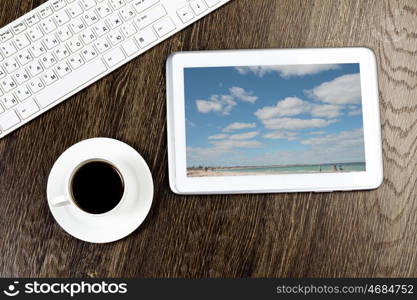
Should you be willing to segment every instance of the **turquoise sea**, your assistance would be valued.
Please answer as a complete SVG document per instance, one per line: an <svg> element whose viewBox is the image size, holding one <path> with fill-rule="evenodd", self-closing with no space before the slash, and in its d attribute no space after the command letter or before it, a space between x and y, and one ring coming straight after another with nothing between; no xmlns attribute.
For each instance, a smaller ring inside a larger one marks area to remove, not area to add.
<svg viewBox="0 0 417 300"><path fill-rule="evenodd" d="M357 172L366 171L366 163L338 163L336 164L310 165L283 166L261 167L243 167L214 169L214 171L228 172L232 172L247 173L250 175L250 173L279 174L309 173L317 173L336 172L335 165L338 172Z"/></svg>

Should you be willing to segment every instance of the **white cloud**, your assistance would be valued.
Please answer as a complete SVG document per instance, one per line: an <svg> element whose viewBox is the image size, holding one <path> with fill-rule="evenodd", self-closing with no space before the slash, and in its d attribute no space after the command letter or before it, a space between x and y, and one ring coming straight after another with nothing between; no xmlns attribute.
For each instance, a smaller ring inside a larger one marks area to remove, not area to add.
<svg viewBox="0 0 417 300"><path fill-rule="evenodd" d="M320 146L325 145L329 145L331 146L337 144L342 144L348 146L357 145L363 143L363 129L354 129L356 130L344 131L337 134L332 134L321 137L317 137L311 138L301 141L302 144L307 145L315 146L320 145Z"/></svg>
<svg viewBox="0 0 417 300"><path fill-rule="evenodd" d="M270 139L285 139L290 141L297 140L297 134L296 132L286 131L276 131L268 133L262 136L265 138Z"/></svg>
<svg viewBox="0 0 417 300"><path fill-rule="evenodd" d="M246 140L251 139L259 135L259 131L251 131L253 132L248 132L244 133L231 135L230 138L232 140Z"/></svg>
<svg viewBox="0 0 417 300"><path fill-rule="evenodd" d="M252 73L262 78L265 74L275 72L279 74L282 78L288 78L294 76L303 76L316 74L324 71L333 70L340 68L340 66L336 64L312 64L308 65L294 65L272 66L248 66L238 67L234 68L241 74L244 75L250 73Z"/></svg>
<svg viewBox="0 0 417 300"><path fill-rule="evenodd" d="M209 100L196 100L196 105L199 112L203 113L216 112L220 113L224 115L228 115L233 108L233 107L237 105L238 104L234 101L232 96L228 95L212 95Z"/></svg>
<svg viewBox="0 0 417 300"><path fill-rule="evenodd" d="M280 101L279 100L275 106L267 106L257 110L255 113L255 116L262 120L268 119L276 117L289 116L293 116L301 114L310 114L315 117L319 117L334 118L340 115L340 111L341 107L336 105L327 105L311 103L300 99L296 97L288 97Z"/></svg>
<svg viewBox="0 0 417 300"><path fill-rule="evenodd" d="M355 109L357 110L353 110L348 113L349 116L354 116L361 115L362 113L362 109Z"/></svg>
<svg viewBox="0 0 417 300"><path fill-rule="evenodd" d="M363 129L354 129L354 130L339 132L341 133L327 135L319 138L313 138L304 140L304 144L309 148L305 150L270 152L261 156L252 158L251 164L256 165L281 165L304 164L322 164L333 163L356 162L364 162L365 158L363 138Z"/></svg>
<svg viewBox="0 0 417 300"><path fill-rule="evenodd" d="M311 128L322 128L328 126L337 121L335 120L313 119L308 119L288 118L277 118L273 119L268 119L262 121L267 129L276 129L297 130Z"/></svg>
<svg viewBox="0 0 417 300"><path fill-rule="evenodd" d="M249 92L244 90L243 88L234 86L228 90L230 91L231 95L240 100L246 102L254 103L257 101L258 97L253 95L253 92Z"/></svg>
<svg viewBox="0 0 417 300"><path fill-rule="evenodd" d="M304 101L296 97L288 97L283 100L277 102L277 105L273 106L266 106L258 110L254 113L259 119L263 120L272 118L276 117L287 116L291 116L300 114L308 112L311 110L310 103Z"/></svg>
<svg viewBox="0 0 417 300"><path fill-rule="evenodd" d="M327 82L325 82L314 88L310 90L305 91L307 95L319 101L326 103L339 105L350 104L359 104L361 100L361 96L360 73L350 74L341 76Z"/></svg>
<svg viewBox="0 0 417 300"><path fill-rule="evenodd" d="M221 131L226 132L231 132L237 130L250 128L254 128L256 127L256 123L248 123L234 122L226 127Z"/></svg>
<svg viewBox="0 0 417 300"><path fill-rule="evenodd" d="M326 105L312 104L311 111L311 115L315 117L335 118L341 115L340 111L341 107L336 105Z"/></svg>
<svg viewBox="0 0 417 300"><path fill-rule="evenodd" d="M229 135L225 134L216 134L218 135L209 136L208 139L211 140L218 140L225 139L229 137Z"/></svg>
<svg viewBox="0 0 417 300"><path fill-rule="evenodd" d="M260 142L255 140L221 140L219 141L212 141L210 142L218 148L223 149L243 148L258 148L264 145Z"/></svg>

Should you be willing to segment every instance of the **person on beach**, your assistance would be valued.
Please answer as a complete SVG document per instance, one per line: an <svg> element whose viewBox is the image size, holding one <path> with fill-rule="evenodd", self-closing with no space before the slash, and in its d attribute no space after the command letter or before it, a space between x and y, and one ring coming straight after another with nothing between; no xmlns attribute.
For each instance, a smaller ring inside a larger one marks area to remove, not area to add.
<svg viewBox="0 0 417 300"><path fill-rule="evenodd" d="M337 166L335 165L333 165L333 171L337 172L338 170L337 171Z"/></svg>

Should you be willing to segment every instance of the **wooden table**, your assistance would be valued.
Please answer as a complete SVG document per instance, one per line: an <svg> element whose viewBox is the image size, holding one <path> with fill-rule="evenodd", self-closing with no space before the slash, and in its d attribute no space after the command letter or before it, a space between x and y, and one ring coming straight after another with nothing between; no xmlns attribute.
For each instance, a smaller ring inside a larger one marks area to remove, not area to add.
<svg viewBox="0 0 417 300"><path fill-rule="evenodd" d="M373 1L235 0L156 47L0 141L0 276L71 277L302 277L417 276L417 178L416 174L417 160L417 1ZM307 193L255 195L177 196L168 187L164 63L168 54L178 50L254 48L340 47L341 46L365 46L375 50L378 61L385 173L383 187L373 191L334 193ZM78 141L97 136L113 137L130 144L141 153L150 166L155 182L155 198L150 214L143 225L129 237L111 244L99 245L82 242L66 234L53 219L46 202L46 185L49 172L54 162L65 149ZM0 24L5 25L44 1L0 0Z"/></svg>

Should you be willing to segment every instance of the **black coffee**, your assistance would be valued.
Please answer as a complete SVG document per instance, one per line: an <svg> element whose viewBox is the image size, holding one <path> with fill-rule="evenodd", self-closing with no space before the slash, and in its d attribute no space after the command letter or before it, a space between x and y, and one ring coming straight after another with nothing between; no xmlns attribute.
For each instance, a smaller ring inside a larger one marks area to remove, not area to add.
<svg viewBox="0 0 417 300"><path fill-rule="evenodd" d="M116 207L121 200L124 192L124 183L120 173L116 168L107 162L98 161L94 161L85 164L79 168L73 176L71 186L72 195L77 205L86 212L93 214L101 214L109 211Z"/></svg>

